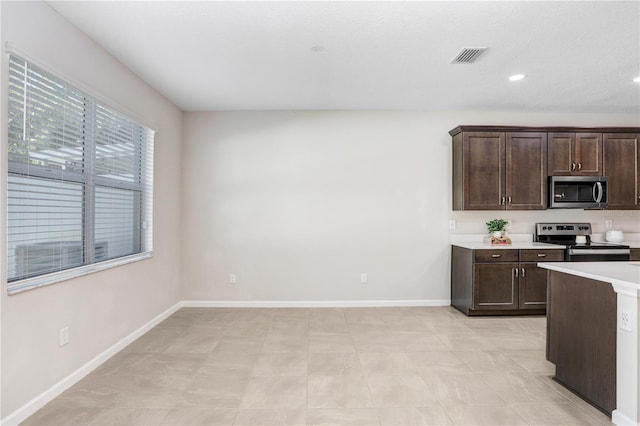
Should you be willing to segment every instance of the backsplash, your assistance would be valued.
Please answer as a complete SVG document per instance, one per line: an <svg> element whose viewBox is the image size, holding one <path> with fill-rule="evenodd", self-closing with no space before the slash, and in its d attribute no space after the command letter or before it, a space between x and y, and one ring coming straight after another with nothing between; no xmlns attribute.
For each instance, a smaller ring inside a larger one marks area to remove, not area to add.
<svg viewBox="0 0 640 426"><path fill-rule="evenodd" d="M510 234L534 234L536 222L591 222L593 234L607 232L606 221L611 221L611 229L621 230L626 233L640 233L640 211L624 210L591 210L569 209L558 209L556 210L530 211L451 211L449 219L456 221L456 229L450 230L450 234L471 234L488 233L486 222L492 219L500 218L510 221L507 230Z"/></svg>

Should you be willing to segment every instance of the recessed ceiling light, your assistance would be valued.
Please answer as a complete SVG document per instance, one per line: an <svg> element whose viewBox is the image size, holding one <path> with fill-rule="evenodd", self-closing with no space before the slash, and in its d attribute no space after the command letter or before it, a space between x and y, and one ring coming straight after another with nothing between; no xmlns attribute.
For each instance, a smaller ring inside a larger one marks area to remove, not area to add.
<svg viewBox="0 0 640 426"><path fill-rule="evenodd" d="M516 74L509 77L510 82L511 81L518 81L523 79L527 76L524 74Z"/></svg>
<svg viewBox="0 0 640 426"><path fill-rule="evenodd" d="M640 76L639 76L635 78L634 79L633 81L637 83L640 83Z"/></svg>

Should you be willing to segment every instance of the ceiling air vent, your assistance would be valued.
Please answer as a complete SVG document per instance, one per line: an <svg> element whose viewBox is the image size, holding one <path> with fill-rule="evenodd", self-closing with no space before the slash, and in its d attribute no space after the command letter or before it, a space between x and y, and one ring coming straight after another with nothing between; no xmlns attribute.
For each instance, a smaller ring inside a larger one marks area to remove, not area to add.
<svg viewBox="0 0 640 426"><path fill-rule="evenodd" d="M468 47L462 49L460 53L450 62L453 64L467 64L474 63L482 54L487 48L485 47Z"/></svg>

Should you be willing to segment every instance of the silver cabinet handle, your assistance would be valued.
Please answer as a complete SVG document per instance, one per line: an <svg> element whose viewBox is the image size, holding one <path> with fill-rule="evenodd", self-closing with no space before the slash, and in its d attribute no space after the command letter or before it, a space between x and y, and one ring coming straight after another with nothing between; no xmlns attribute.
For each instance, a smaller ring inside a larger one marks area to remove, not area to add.
<svg viewBox="0 0 640 426"><path fill-rule="evenodd" d="M571 171L575 171L576 169L576 163L572 163L571 166Z"/></svg>
<svg viewBox="0 0 640 426"><path fill-rule="evenodd" d="M525 268L521 268L521 277L523 277L524 279L525 275Z"/></svg>
<svg viewBox="0 0 640 426"><path fill-rule="evenodd" d="M582 163L577 163L577 170L580 171L582 167L581 164Z"/></svg>
<svg viewBox="0 0 640 426"><path fill-rule="evenodd" d="M514 268L515 276L517 279L519 275L519 273L518 268Z"/></svg>
<svg viewBox="0 0 640 426"><path fill-rule="evenodd" d="M548 255L543 253L539 253L538 252L537 257L545 257Z"/></svg>
<svg viewBox="0 0 640 426"><path fill-rule="evenodd" d="M502 256L499 254L492 254L491 257L494 258L498 258Z"/></svg>
<svg viewBox="0 0 640 426"><path fill-rule="evenodd" d="M508 205L511 205L512 201L512 197L510 196L507 198L508 202L507 200Z"/></svg>
<svg viewBox="0 0 640 426"><path fill-rule="evenodd" d="M501 197L500 205L504 205L506 201L506 197L502 196L504 197Z"/></svg>

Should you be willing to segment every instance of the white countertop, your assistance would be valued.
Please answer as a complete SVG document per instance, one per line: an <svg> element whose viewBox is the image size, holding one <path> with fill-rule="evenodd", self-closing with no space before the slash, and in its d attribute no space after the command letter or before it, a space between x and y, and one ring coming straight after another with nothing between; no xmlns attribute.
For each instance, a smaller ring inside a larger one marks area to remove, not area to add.
<svg viewBox="0 0 640 426"><path fill-rule="evenodd" d="M477 242L454 242L452 245L464 248L477 250L478 249L556 249L565 250L565 245L550 244L527 241L515 241L510 244L499 244L493 245L489 243Z"/></svg>
<svg viewBox="0 0 640 426"><path fill-rule="evenodd" d="M625 233L623 242L616 243L612 243L614 244L628 245L631 248L640 248L640 233ZM603 242L607 242L605 238L604 232L599 234L592 234L592 241Z"/></svg>
<svg viewBox="0 0 640 426"><path fill-rule="evenodd" d="M611 283L615 285L619 284L627 286L633 286L640 290L640 262L626 262L615 261L611 262L548 262L538 263L537 266L546 269L600 281Z"/></svg>
<svg viewBox="0 0 640 426"><path fill-rule="evenodd" d="M511 234L507 235L512 239L512 245L492 245L482 241L487 238L487 234L455 234L451 236L451 244L457 246L469 249L538 249L542 248L549 249L564 249L566 246L560 245L533 242L533 234ZM617 244L626 245L632 248L640 248L640 233L624 233L625 240ZM593 242L607 242L604 233L596 233L592 235Z"/></svg>
<svg viewBox="0 0 640 426"><path fill-rule="evenodd" d="M624 240L621 242L607 242L606 240L602 239L603 240L598 240L594 239L593 241L596 242L600 242L612 244L625 245L629 246L631 248L640 248L640 241L630 241Z"/></svg>
<svg viewBox="0 0 640 426"><path fill-rule="evenodd" d="M512 244L508 245L492 245L488 242L484 242L488 238L488 234L459 234L451 236L451 244L463 248L476 250L479 249L557 249L565 250L565 246L552 244L533 242L533 234L508 234L508 237L512 240Z"/></svg>

